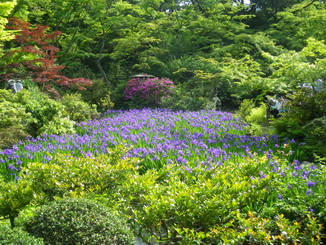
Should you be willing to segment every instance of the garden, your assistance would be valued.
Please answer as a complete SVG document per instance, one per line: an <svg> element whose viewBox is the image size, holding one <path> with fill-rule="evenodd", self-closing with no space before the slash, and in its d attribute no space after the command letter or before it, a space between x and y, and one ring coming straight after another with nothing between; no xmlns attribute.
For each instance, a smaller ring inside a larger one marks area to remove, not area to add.
<svg viewBox="0 0 326 245"><path fill-rule="evenodd" d="M164 109L135 109L123 111L107 111L103 118L78 123L75 134L43 135L29 139L1 152L1 215L9 219L13 227L27 230L30 234L44 239L46 244L77 244L78 239L84 244L133 244L135 236L150 244L290 244L294 243L319 244L324 235L325 215L325 165L300 162L300 144L292 140L282 141L276 136L252 136L247 134L245 123L231 113L215 111L175 111ZM106 221L99 217L103 211L95 209L93 215L85 209L72 211L69 207L79 207L86 200L93 200L92 205L101 205L107 208L107 212L116 214L125 223L113 222L116 217ZM103 240L111 226L117 226L117 240ZM98 225L109 226L100 231L98 241L89 234ZM57 211L61 205L68 205L65 209ZM56 204L60 202L73 202L73 204ZM100 220L95 222L92 215Z"/></svg>
<svg viewBox="0 0 326 245"><path fill-rule="evenodd" d="M0 245L41 245L45 244L86 245L142 245L199 244L203 245L296 244L326 244L326 52L325 36L326 2L319 0L274 1L256 0L202 0L190 1L168 0L8 0L0 2Z"/></svg>

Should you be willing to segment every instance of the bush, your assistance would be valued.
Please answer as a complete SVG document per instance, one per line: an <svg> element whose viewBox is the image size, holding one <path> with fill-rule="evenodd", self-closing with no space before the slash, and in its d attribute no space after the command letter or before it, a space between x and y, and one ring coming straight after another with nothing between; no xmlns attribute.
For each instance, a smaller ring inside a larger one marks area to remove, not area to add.
<svg viewBox="0 0 326 245"><path fill-rule="evenodd" d="M118 194L120 186L138 169L136 167L137 159L122 159L122 156L127 152L125 148L118 146L113 149L112 148L110 153L95 156L83 157L76 157L69 155L64 155L60 154L53 157L53 159L46 164L39 162L30 163L27 167L23 169L23 173L22 178L27 180L32 184L32 188L35 192L44 194L48 199L52 200L56 197L73 196L84 196L89 193L101 193L104 191L111 194Z"/></svg>
<svg viewBox="0 0 326 245"><path fill-rule="evenodd" d="M273 125L277 134L284 138L292 138L298 141L306 142L307 154L307 159L312 159L312 153L322 154L324 157L325 152L319 148L321 145L325 145L323 125L324 118L326 115L326 90L323 90L317 93L313 93L310 89L304 89L304 88L297 91L293 95L289 96L289 101L285 104L286 111L280 115L283 115L274 121Z"/></svg>
<svg viewBox="0 0 326 245"><path fill-rule="evenodd" d="M253 100L245 99L240 105L239 109L236 113L236 116L238 116L244 120L249 125L248 129L251 135L262 135L267 132L264 132L263 127L267 127L267 108L266 104L262 104L258 107L255 107L255 104Z"/></svg>
<svg viewBox="0 0 326 245"><path fill-rule="evenodd" d="M93 82L92 86L88 87L87 90L80 91L81 94L84 101L88 103L88 104L97 105L97 109L102 112L113 108L114 104L111 100L111 91L109 86L102 80L104 79L95 79L91 81ZM122 96L122 90L119 94ZM116 86L119 86L120 82L119 84Z"/></svg>
<svg viewBox="0 0 326 245"><path fill-rule="evenodd" d="M263 104L258 107L252 109L250 115L247 116L246 119L247 122L256 124L261 125L266 125L267 119L266 120L267 110L267 106L264 104Z"/></svg>
<svg viewBox="0 0 326 245"><path fill-rule="evenodd" d="M31 234L37 237L44 238L45 244L63 244L67 245L72 244L92 244L96 245L101 244L113 245L134 244L134 238L132 233L124 221L106 207L96 202L85 199L61 199L63 200L56 201L40 208L35 214L31 220L26 222L25 229Z"/></svg>
<svg viewBox="0 0 326 245"><path fill-rule="evenodd" d="M10 91L4 90L0 90L0 149L8 148L17 143L21 140L28 136L27 129L28 124L31 122L31 114L27 113L24 107L19 103L11 101L13 96Z"/></svg>
<svg viewBox="0 0 326 245"><path fill-rule="evenodd" d="M82 100L81 94L74 93L76 94L68 94L64 95L60 102L64 106L64 110L62 114L64 117L68 117L70 119L77 122L87 121L99 116L99 114L96 109L96 105L91 106L87 103Z"/></svg>
<svg viewBox="0 0 326 245"><path fill-rule="evenodd" d="M132 78L134 79L129 80L125 88L124 93L126 99L129 100L129 104L131 108L138 108L151 107L149 108L161 107L161 101L164 96L170 95L172 90L174 86L173 82L167 79L154 78L142 79L136 78Z"/></svg>
<svg viewBox="0 0 326 245"><path fill-rule="evenodd" d="M24 180L10 180L11 176L2 172L0 178L0 215L1 217L10 219L11 227L15 227L15 220L21 210L27 206L35 197L34 195L35 193L31 186L31 182ZM3 176L8 177L5 179ZM15 166L10 166L13 167Z"/></svg>
<svg viewBox="0 0 326 245"><path fill-rule="evenodd" d="M9 148L14 145L23 140L27 138L26 137L30 136L27 132L22 129L21 129L18 127L9 127L5 129L0 129L0 149L5 149Z"/></svg>
<svg viewBox="0 0 326 245"><path fill-rule="evenodd" d="M247 118L250 114L253 108L255 108L255 104L253 100L248 99L244 99L241 103L239 108L237 112L236 111L236 115L243 119Z"/></svg>
<svg viewBox="0 0 326 245"><path fill-rule="evenodd" d="M296 162L290 164L285 159L261 157L249 157L238 162L225 162L221 164L211 165L203 164L195 167L170 165L164 167L159 171L152 170L129 181L125 192L121 192L120 201L124 203L123 208L130 207L132 223L139 230L144 241L160 241L169 244L293 244L299 240L305 244L319 244L322 232L321 224L325 224L325 194L324 187L326 166L300 165Z"/></svg>
<svg viewBox="0 0 326 245"><path fill-rule="evenodd" d="M179 86L180 87L176 87L173 91L173 95L163 97L161 101L161 107L171 109L177 111L177 110L190 111L194 111L206 109L209 110L215 110L217 106L215 102L206 97L196 95L192 92L185 92L185 89Z"/></svg>
<svg viewBox="0 0 326 245"><path fill-rule="evenodd" d="M29 91L25 89L15 94L11 95L7 90L0 90L0 94L2 97L0 101L0 135L4 140L3 147L10 147L11 145L16 143L24 137L30 135L34 137L44 133L53 134L63 134L74 133L74 122L63 115L64 110L64 106L39 91ZM8 139L8 133L6 133L7 129L14 133Z"/></svg>
<svg viewBox="0 0 326 245"><path fill-rule="evenodd" d="M45 124L39 129L37 134L39 135L46 134L50 135L53 134L59 135L66 134L71 134L75 133L75 127L74 129L75 123L75 122L66 117L55 116L51 121L49 121Z"/></svg>
<svg viewBox="0 0 326 245"><path fill-rule="evenodd" d="M311 152L320 156L326 156L326 116L323 117L314 119L303 126L303 131L305 139L305 141L307 144L306 148Z"/></svg>
<svg viewBox="0 0 326 245"><path fill-rule="evenodd" d="M1 224L0 229L0 245L42 245L44 244L43 239L39 238L36 238L32 236L26 232L18 228L12 229L7 226Z"/></svg>

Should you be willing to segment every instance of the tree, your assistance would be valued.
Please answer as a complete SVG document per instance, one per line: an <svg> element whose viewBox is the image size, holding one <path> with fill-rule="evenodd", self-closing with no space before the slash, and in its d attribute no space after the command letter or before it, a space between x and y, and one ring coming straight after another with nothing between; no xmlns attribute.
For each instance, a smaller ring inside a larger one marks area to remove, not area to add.
<svg viewBox="0 0 326 245"><path fill-rule="evenodd" d="M10 64L15 67L22 65L30 71L34 81L41 85L42 89L55 95L59 95L55 87L57 85L61 87L67 87L82 90L91 85L91 81L85 78L71 78L61 75L61 70L65 67L56 63L57 59L56 55L59 50L59 48L50 45L50 41L61 35L59 31L47 33L48 26L44 26L38 25L34 26L24 20L16 18L11 18L9 22L8 28L19 32L15 37L15 42L19 43L19 48L12 52L15 53L25 53L30 54L31 59L25 60L20 63ZM13 75L15 74L15 70L13 70ZM7 53L10 55L11 52Z"/></svg>
<svg viewBox="0 0 326 245"><path fill-rule="evenodd" d="M9 1L1 2L0 3L0 57L2 56L2 52L3 44L4 42L14 38L13 34L9 31L5 29L5 25L6 25L8 21L6 17L4 16L8 16L14 7L16 3L16 1L14 0L7 0Z"/></svg>
<svg viewBox="0 0 326 245"><path fill-rule="evenodd" d="M290 8L285 11L279 12L277 15L278 22L271 28L268 31L271 37L275 39L278 43L282 45L288 49L299 51L306 46L306 40L311 37L321 41L325 39L326 31L324 27L326 24L326 3L324 2L309 0L311 1L303 1L302 3L294 5Z"/></svg>

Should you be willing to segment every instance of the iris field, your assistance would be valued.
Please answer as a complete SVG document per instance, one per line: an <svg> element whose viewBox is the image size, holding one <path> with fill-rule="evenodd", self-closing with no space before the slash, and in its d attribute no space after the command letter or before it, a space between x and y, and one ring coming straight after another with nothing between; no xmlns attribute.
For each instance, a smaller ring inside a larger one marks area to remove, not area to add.
<svg viewBox="0 0 326 245"><path fill-rule="evenodd" d="M107 112L107 118L80 123L78 127L78 134L72 135L45 135L22 142L11 149L6 149L1 153L2 173L10 178L16 176L21 166L26 166L28 162L36 161L49 162L55 153L68 153L74 156L81 156L92 157L100 153L107 153L111 147L122 144L131 147L125 157L137 157L141 159L141 165L144 170L161 167L166 164L173 163L181 164L186 168L193 168L200 164L208 166L222 164L227 161L241 161L242 157L256 155L287 154L289 159L296 160L300 153L292 150L299 146L293 141L280 142L276 136L253 137L245 134L245 124L233 117L231 113L212 111L188 112L174 112L167 110L132 110L128 111L117 111Z"/></svg>
<svg viewBox="0 0 326 245"><path fill-rule="evenodd" d="M326 174L325 166L301 161L300 144L290 139L281 142L276 136L252 136L247 133L247 126L232 114L218 111L176 112L160 109L144 109L124 111L108 111L104 118L81 123L77 125L77 133L73 135L45 135L35 138L30 138L9 149L0 152L1 174L6 182L19 182L31 164L39 163L48 166L62 165L70 161L83 162L79 159L86 159L90 174L100 159L122 147L121 161L135 160L123 180L116 178L116 190L105 191L96 187L97 192L89 191L90 196L102 195L112 207L120 210L139 237L150 244L158 243L167 244L295 244L319 244L323 238L326 213L326 192L325 188Z"/></svg>

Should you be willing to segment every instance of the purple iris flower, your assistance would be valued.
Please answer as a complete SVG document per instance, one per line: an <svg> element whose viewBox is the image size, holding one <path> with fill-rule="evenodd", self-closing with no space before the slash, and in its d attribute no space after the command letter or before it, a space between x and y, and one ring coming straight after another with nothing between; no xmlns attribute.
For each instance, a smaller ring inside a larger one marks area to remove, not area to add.
<svg viewBox="0 0 326 245"><path fill-rule="evenodd" d="M307 182L307 185L309 188L314 186L315 184L316 186L316 182L314 182L310 180Z"/></svg>

